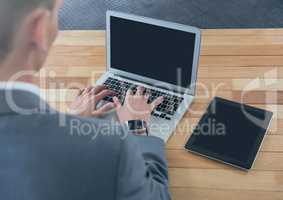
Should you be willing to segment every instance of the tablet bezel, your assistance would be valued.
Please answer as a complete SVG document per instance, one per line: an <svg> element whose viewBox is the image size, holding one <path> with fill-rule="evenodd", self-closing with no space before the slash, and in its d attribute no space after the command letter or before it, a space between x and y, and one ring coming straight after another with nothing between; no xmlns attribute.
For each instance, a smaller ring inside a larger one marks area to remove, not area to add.
<svg viewBox="0 0 283 200"><path fill-rule="evenodd" d="M193 132L185 146L185 149L192 153L206 157L213 160L218 161L222 163L227 164L232 166L246 171L250 170L253 166L259 152L261 148L266 135L270 127L270 125L272 121L273 114L272 112L257 108L244 104L242 104L224 99L217 97L215 97L208 107L205 114L203 115L198 124L202 123L207 117L209 113L207 112L209 111L211 106L216 102L214 101L219 101L225 103L234 104L238 106L245 106L245 108L252 109L257 109L258 111L265 112L267 116L267 121L268 123L264 126L266 127L264 133L259 135L257 138L257 140L254 145L249 154L249 158L246 162L240 161L225 155L221 155L217 154L211 150L208 150L203 148L199 146L194 145L194 141L196 140L197 136L193 134L195 130Z"/></svg>

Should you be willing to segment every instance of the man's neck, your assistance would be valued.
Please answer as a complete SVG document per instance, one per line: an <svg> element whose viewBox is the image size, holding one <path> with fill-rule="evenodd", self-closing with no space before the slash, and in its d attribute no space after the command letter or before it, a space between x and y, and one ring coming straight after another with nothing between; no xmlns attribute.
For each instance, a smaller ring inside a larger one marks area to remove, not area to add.
<svg viewBox="0 0 283 200"><path fill-rule="evenodd" d="M29 83L33 83L34 79L34 75L36 72L32 70L31 71L32 67L30 67L31 65L24 59L20 57L22 56L16 56L10 55L0 66L0 82L12 82L16 81Z"/></svg>
<svg viewBox="0 0 283 200"><path fill-rule="evenodd" d="M16 71L10 71L4 68L1 68L0 66L0 82L16 82L14 81L21 82L30 83L34 83L34 75L33 77L32 72L24 69L20 69Z"/></svg>

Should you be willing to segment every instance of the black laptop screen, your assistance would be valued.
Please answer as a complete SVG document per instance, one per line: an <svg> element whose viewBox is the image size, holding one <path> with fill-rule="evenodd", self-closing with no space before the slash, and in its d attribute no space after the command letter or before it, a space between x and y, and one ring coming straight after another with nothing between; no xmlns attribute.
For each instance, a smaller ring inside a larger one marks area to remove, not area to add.
<svg viewBox="0 0 283 200"><path fill-rule="evenodd" d="M194 33L190 33L153 25L115 17L112 16L110 20L111 32L111 67L120 70L148 77L149 78L188 88L191 83L192 70L196 35Z"/></svg>

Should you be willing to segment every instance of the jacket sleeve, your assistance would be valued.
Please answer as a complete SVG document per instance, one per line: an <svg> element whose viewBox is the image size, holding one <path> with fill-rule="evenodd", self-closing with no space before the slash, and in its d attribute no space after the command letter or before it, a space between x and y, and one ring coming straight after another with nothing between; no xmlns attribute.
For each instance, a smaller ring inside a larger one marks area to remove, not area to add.
<svg viewBox="0 0 283 200"><path fill-rule="evenodd" d="M118 170L117 185L117 200L141 200L139 199L147 200L166 200L170 199L168 179L168 173L167 162L165 158L165 147L164 142L160 139L154 137L150 137L136 136L129 134L122 142L121 147L121 151Z"/></svg>

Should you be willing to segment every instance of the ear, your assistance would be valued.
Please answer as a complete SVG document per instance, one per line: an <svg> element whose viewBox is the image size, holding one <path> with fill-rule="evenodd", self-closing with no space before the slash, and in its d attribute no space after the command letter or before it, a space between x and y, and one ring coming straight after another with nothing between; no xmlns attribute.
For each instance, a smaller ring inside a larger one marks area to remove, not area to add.
<svg viewBox="0 0 283 200"><path fill-rule="evenodd" d="M60 8L63 7L64 1L65 0L57 0L58 4L59 9Z"/></svg>
<svg viewBox="0 0 283 200"><path fill-rule="evenodd" d="M30 18L30 22L31 40L32 44L42 51L48 51L48 31L50 18L51 14L48 10L42 9L37 9L31 14Z"/></svg>

